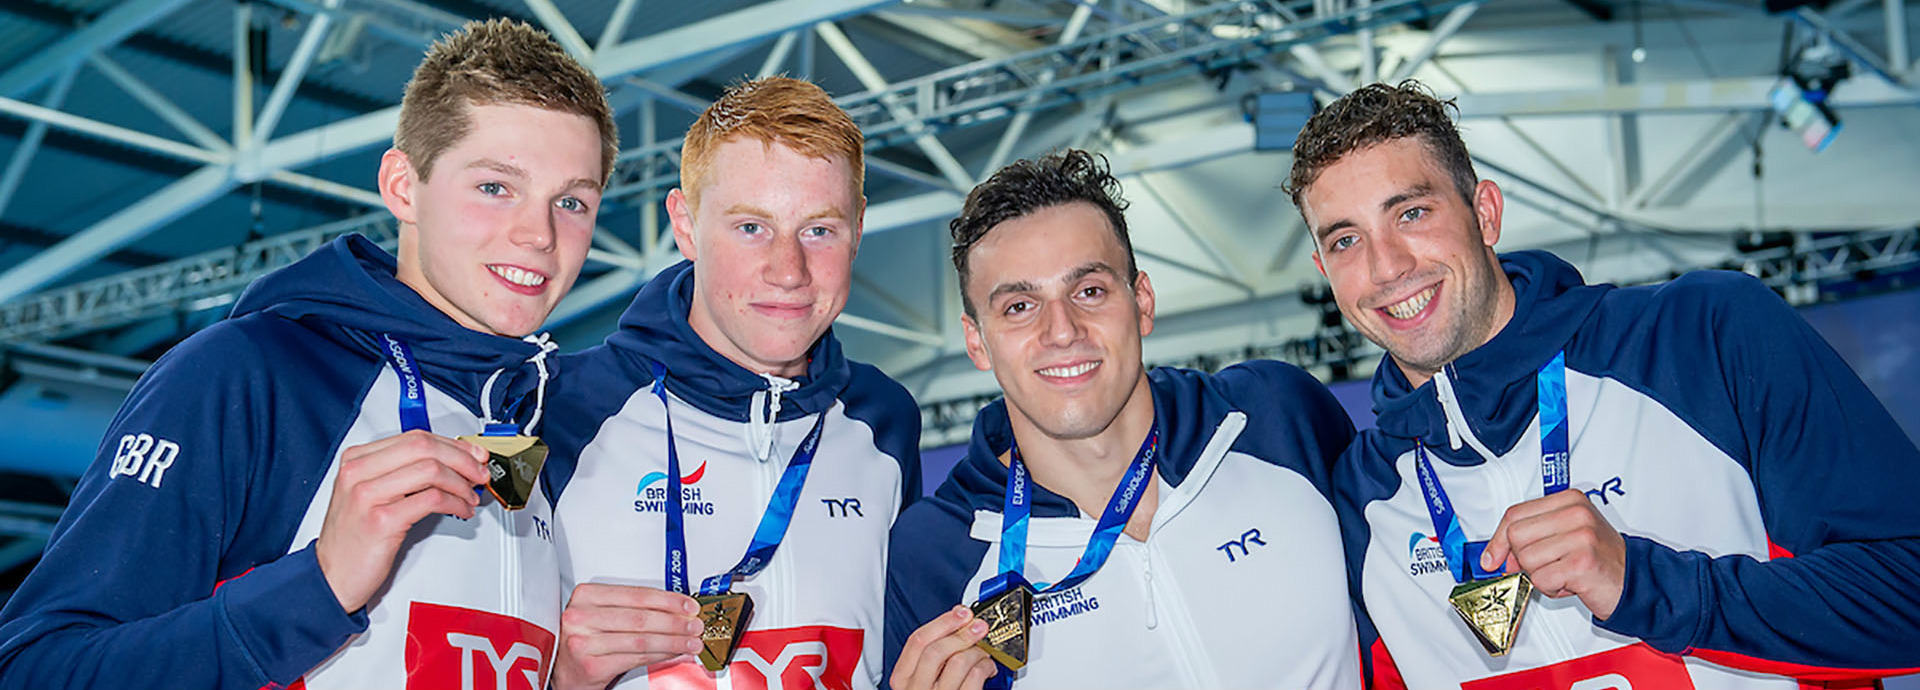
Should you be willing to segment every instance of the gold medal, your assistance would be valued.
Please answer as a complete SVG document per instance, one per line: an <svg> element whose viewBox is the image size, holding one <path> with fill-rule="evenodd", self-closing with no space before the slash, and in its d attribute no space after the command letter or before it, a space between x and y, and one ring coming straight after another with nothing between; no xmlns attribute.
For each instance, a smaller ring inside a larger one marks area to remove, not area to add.
<svg viewBox="0 0 1920 690"><path fill-rule="evenodd" d="M1448 598L1454 609L1467 624L1490 656L1503 656L1512 648L1533 588L1529 578L1522 572L1491 579L1457 585Z"/></svg>
<svg viewBox="0 0 1920 690"><path fill-rule="evenodd" d="M704 645L698 656L706 669L716 673L725 668L745 629L752 612L753 606L751 598L742 592L726 594L699 596L696 600L700 607L699 616L702 622L701 639Z"/></svg>
<svg viewBox="0 0 1920 690"><path fill-rule="evenodd" d="M988 629L985 636L976 644L1007 669L1017 671L1027 663L1030 638L1030 624L1034 593L1032 589L1024 584L1018 584L996 595L973 604L971 608L976 618L987 623Z"/></svg>
<svg viewBox="0 0 1920 690"><path fill-rule="evenodd" d="M542 468L549 452L548 446L536 436L517 435L465 435L457 439L475 444L489 452L488 469L489 479L487 486L490 493L508 510L523 509L534 492Z"/></svg>

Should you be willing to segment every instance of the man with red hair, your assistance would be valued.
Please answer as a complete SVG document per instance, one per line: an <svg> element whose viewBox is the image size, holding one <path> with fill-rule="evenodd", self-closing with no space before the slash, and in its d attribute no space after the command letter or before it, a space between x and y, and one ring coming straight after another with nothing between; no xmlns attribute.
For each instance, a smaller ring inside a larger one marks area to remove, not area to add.
<svg viewBox="0 0 1920 690"><path fill-rule="evenodd" d="M919 494L918 411L905 390L872 367L845 359L829 327L847 302L864 209L862 135L818 86L790 78L769 78L734 85L700 116L685 136L680 185L666 199L675 239L685 259L644 286L605 345L564 360L554 416L556 462L578 461L568 483L575 493L556 512L565 579L575 585L565 614L554 688L596 688L711 687L720 682L777 684L787 672L817 674L826 687L872 687L878 683L883 580L888 528L904 503Z"/></svg>

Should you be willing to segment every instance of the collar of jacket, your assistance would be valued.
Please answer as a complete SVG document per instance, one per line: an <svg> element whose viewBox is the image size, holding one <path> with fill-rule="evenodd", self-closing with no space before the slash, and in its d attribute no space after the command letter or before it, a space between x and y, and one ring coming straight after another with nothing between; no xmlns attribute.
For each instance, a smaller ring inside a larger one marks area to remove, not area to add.
<svg viewBox="0 0 1920 690"><path fill-rule="evenodd" d="M429 383L459 400L478 416L507 417L513 402L536 387L535 367L528 363L541 352L540 346L519 339L475 331L456 322L396 277L396 259L369 239L353 233L329 242L299 261L256 280L240 295L229 319L259 313L306 323L313 331L380 361L385 357L381 333L407 342ZM480 411L481 390L488 376L504 369L504 374L493 393L494 411ZM530 400L510 416L524 420L534 408Z"/></svg>
<svg viewBox="0 0 1920 690"><path fill-rule="evenodd" d="M1504 455L1520 442L1536 413L1536 378L1538 369L1566 347L1612 285L1588 286L1574 266L1545 251L1523 251L1499 255L1501 264L1515 291L1515 313L1495 338L1444 367L1460 417L1468 428L1453 431L1470 435L1497 455ZM1475 450L1450 443L1447 417L1435 379L1415 389L1389 355L1383 357L1372 380L1371 391L1379 430L1409 448L1416 440L1424 443L1432 454L1454 465L1476 465L1485 461Z"/></svg>
<svg viewBox="0 0 1920 690"><path fill-rule="evenodd" d="M1161 447L1156 462L1158 476L1177 488L1194 466L1219 423L1232 409L1228 401L1202 384L1203 376L1179 376L1177 371L1157 369L1148 373L1156 424L1161 432ZM1004 397L987 404L976 417L966 455L954 468L947 481L937 490L935 499L965 507L966 511L987 510L997 513L1003 509L1008 469L999 459L1012 445L1013 433ZM1036 483L1032 484L1032 514L1036 517L1074 517L1081 513L1070 500Z"/></svg>
<svg viewBox="0 0 1920 690"><path fill-rule="evenodd" d="M768 380L720 355L695 332L688 321L692 299L695 263L685 260L659 273L645 285L619 320L619 329L606 340L610 348L624 356L642 359L640 371L649 371L651 361L663 364L668 372L667 387L674 395L710 415L735 422L749 422L754 393L769 389ZM831 328L812 346L807 373L793 379L800 387L784 393L776 421L786 421L828 410L848 384L852 373Z"/></svg>

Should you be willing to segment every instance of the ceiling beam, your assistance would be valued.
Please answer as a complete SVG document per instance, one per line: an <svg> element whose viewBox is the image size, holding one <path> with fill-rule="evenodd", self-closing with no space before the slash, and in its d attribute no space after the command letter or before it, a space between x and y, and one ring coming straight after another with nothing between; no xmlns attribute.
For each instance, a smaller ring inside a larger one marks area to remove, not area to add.
<svg viewBox="0 0 1920 690"><path fill-rule="evenodd" d="M7 242L37 248L55 246L67 236L43 229L12 222L0 220L0 242ZM151 265L170 260L170 257L135 249L122 248L105 256L104 260L129 268Z"/></svg>
<svg viewBox="0 0 1920 690"><path fill-rule="evenodd" d="M1462 118L1609 115L1628 113L1715 113L1772 109L1769 92L1780 80L1775 77L1748 77L1676 82L1645 82L1582 90L1459 94L1457 101ZM1903 90L1874 79L1854 79L1835 91L1828 104L1838 108L1863 107L1895 107L1920 105L1920 91Z"/></svg>
<svg viewBox="0 0 1920 690"><path fill-rule="evenodd" d="M10 98L19 98L95 53L114 45L185 4L187 0L148 0L137 2L125 2L102 14L52 45L33 51L30 57L0 74L0 94Z"/></svg>
<svg viewBox="0 0 1920 690"><path fill-rule="evenodd" d="M231 72L231 57L149 33L136 33L119 42L118 47L224 78ZM62 30L94 21L96 17L34 2L29 1L0 4L0 12ZM387 102L324 84L310 82L302 86L299 96L302 100L359 113L387 106ZM277 79L279 72L269 68L267 79Z"/></svg>
<svg viewBox="0 0 1920 690"><path fill-rule="evenodd" d="M0 302L9 301L24 295L148 234L157 227L231 190L235 185L227 165L210 165L189 175L60 243L37 254L0 275Z"/></svg>

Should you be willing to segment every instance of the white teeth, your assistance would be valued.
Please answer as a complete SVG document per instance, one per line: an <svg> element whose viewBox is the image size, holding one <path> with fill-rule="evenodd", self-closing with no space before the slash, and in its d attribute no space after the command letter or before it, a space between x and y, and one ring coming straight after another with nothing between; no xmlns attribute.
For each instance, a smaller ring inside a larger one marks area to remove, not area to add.
<svg viewBox="0 0 1920 690"><path fill-rule="evenodd" d="M488 265L489 270L511 283L522 286L533 287L541 285L547 281L546 277L536 273L515 267L499 265Z"/></svg>
<svg viewBox="0 0 1920 690"><path fill-rule="evenodd" d="M1069 367L1058 367L1042 369L1038 372L1045 376L1068 378L1078 376L1088 372L1095 368L1099 362L1089 362Z"/></svg>
<svg viewBox="0 0 1920 690"><path fill-rule="evenodd" d="M1387 306L1385 310L1393 317L1399 319L1410 319L1418 315L1431 300L1435 292L1435 288L1428 288L1399 303Z"/></svg>

